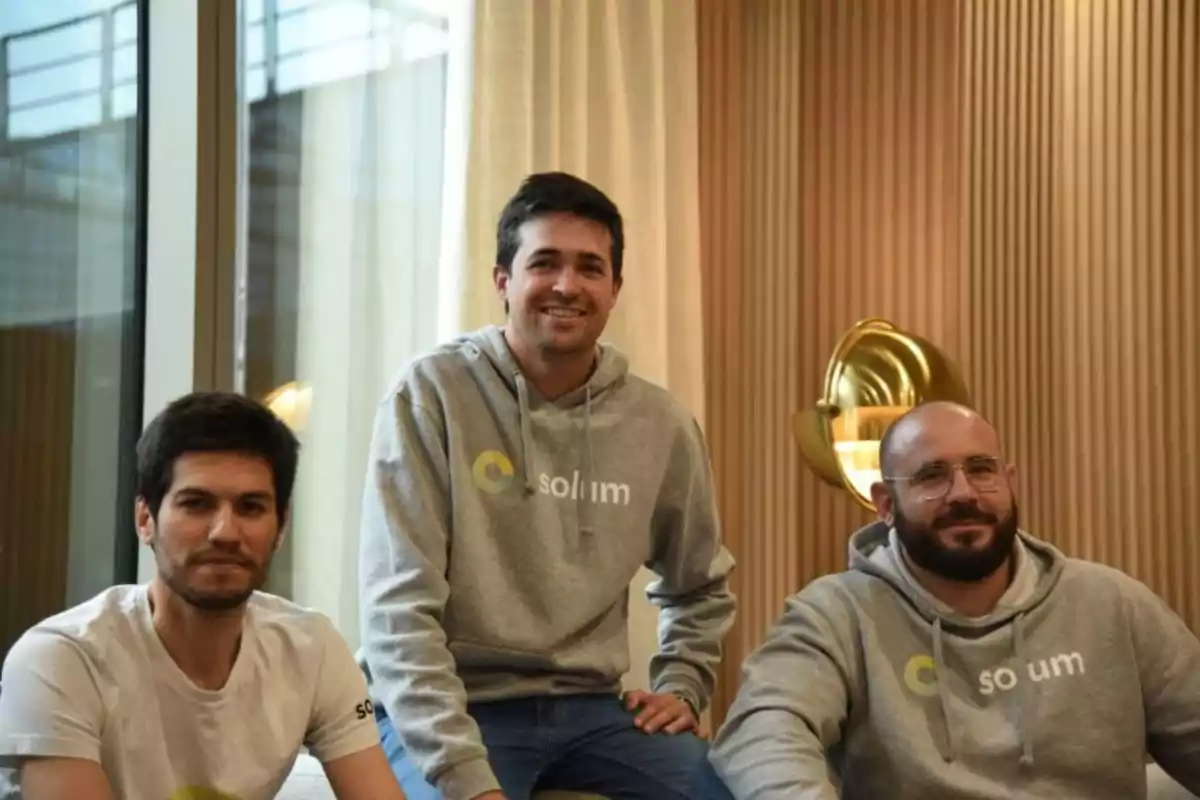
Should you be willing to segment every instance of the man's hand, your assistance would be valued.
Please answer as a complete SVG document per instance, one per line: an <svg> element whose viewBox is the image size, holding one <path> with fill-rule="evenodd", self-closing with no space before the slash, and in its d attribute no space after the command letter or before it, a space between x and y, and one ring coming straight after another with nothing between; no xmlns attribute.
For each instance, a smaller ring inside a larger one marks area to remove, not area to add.
<svg viewBox="0 0 1200 800"><path fill-rule="evenodd" d="M490 791L472 798L472 800L508 800L501 791Z"/></svg>
<svg viewBox="0 0 1200 800"><path fill-rule="evenodd" d="M639 690L627 692L624 698L626 707L630 711L640 709L633 723L645 733L656 733L660 731L673 735L686 731L699 732L699 723L688 704L676 695L670 694L654 694Z"/></svg>

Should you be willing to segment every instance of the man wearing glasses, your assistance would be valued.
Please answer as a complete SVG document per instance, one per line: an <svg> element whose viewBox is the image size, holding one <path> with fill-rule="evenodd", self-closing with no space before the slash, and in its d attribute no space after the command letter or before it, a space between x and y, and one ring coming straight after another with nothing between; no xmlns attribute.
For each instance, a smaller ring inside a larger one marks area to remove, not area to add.
<svg viewBox="0 0 1200 800"><path fill-rule="evenodd" d="M1017 470L1003 459L996 431L979 415L953 403L930 403L912 410L889 428L880 447L882 480L871 488L880 519L851 537L849 571L820 578L789 599L784 616L744 668L744 683L710 755L717 772L738 800L788 800L961 797L1002 800L1014 797L1146 797L1146 755L1192 792L1200 794L1200 642L1147 586L1111 568L1065 557L1056 549L1018 529Z"/></svg>

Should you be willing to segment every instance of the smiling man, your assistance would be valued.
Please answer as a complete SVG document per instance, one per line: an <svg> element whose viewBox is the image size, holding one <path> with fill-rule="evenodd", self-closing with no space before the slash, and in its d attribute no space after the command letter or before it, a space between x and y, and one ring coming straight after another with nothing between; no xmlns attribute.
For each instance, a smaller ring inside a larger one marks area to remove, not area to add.
<svg viewBox="0 0 1200 800"><path fill-rule="evenodd" d="M735 603L726 585L733 562L721 542L706 448L694 419L666 391L630 374L625 356L598 341L622 286L624 228L617 208L599 189L570 175L555 173L529 176L501 214L493 278L508 321L467 335L410 364L378 408L364 506L362 546L363 653L386 752L408 795L416 800L527 799L538 788L584 791L633 800L682 800L700 796L694 786L705 766L706 744L695 735L697 717L708 701ZM659 574L647 593L660 609L660 650L650 666L654 692L620 695L620 679L630 666L627 633L629 585L643 564Z"/></svg>
<svg viewBox="0 0 1200 800"><path fill-rule="evenodd" d="M0 796L39 800L112 800L116 798L267 800L276 796L304 744L323 765L338 800L405 800L382 752L361 673L346 645L326 617L259 591L283 536L297 465L298 443L286 425L258 403L237 395L201 392L172 402L146 429L138 446L138 494L135 511L138 536L153 551L157 572L148 585L117 586L32 628L14 645L4 663L0 689Z"/></svg>
<svg viewBox="0 0 1200 800"><path fill-rule="evenodd" d="M852 536L849 571L818 579L788 601L784 617L745 666L743 685L713 748L712 761L737 800L924 800L928 798L1145 798L1147 789L1146 752L1190 791L1200 793L1200 642L1148 587L1111 568L1065 557L1052 546L1018 530L1017 469L1004 459L996 431L974 411L951 403L929 403L909 412L889 428L880 447L882 479L871 491L881 519Z"/></svg>

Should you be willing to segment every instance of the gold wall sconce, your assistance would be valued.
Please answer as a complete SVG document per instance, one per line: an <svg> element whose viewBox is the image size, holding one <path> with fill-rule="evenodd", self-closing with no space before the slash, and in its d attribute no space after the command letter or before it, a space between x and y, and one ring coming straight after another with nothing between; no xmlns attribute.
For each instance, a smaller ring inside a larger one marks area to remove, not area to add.
<svg viewBox="0 0 1200 800"><path fill-rule="evenodd" d="M263 403L298 435L306 429L312 398L312 387L297 381L290 381L276 388L264 398Z"/></svg>
<svg viewBox="0 0 1200 800"><path fill-rule="evenodd" d="M888 426L912 407L927 401L946 400L972 406L970 396L957 364L933 344L882 319L872 318L858 322L840 338L826 370L823 394L813 408L793 414L793 434L809 467L826 483L849 492L860 505L873 510L869 487L880 478L879 443Z"/></svg>

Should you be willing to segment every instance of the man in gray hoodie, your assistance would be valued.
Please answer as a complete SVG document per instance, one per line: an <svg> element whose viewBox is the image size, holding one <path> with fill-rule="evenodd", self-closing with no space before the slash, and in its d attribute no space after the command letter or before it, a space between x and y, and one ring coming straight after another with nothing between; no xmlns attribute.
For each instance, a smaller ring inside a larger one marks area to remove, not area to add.
<svg viewBox="0 0 1200 800"><path fill-rule="evenodd" d="M994 800L1017 798L1145 799L1147 753L1190 791L1200 793L1200 642L1149 588L1115 569L1073 559L1018 529L1015 468L1004 460L995 429L969 409L943 402L919 406L889 428L881 447L883 481L871 489L881 520L854 534L850 544L850 571L820 578L789 599L782 620L744 667L744 683L710 755L717 771L738 800L919 800L960 797Z"/></svg>
<svg viewBox="0 0 1200 800"><path fill-rule="evenodd" d="M528 799L534 789L555 788L650 800L681 800L695 796L708 750L694 730L713 689L722 641L732 621L735 603L726 583L734 562L722 545L706 448L694 418L664 390L630 374L625 356L598 341L622 285L623 227L618 210L600 190L568 174L531 175L502 212L493 282L507 312L507 324L466 335L409 364L378 408L365 491L361 551L364 662L384 745L396 773L411 800ZM660 610L659 651L649 666L654 692L620 696L620 678L630 668L627 634L629 584L643 564L659 575L646 591Z"/></svg>

